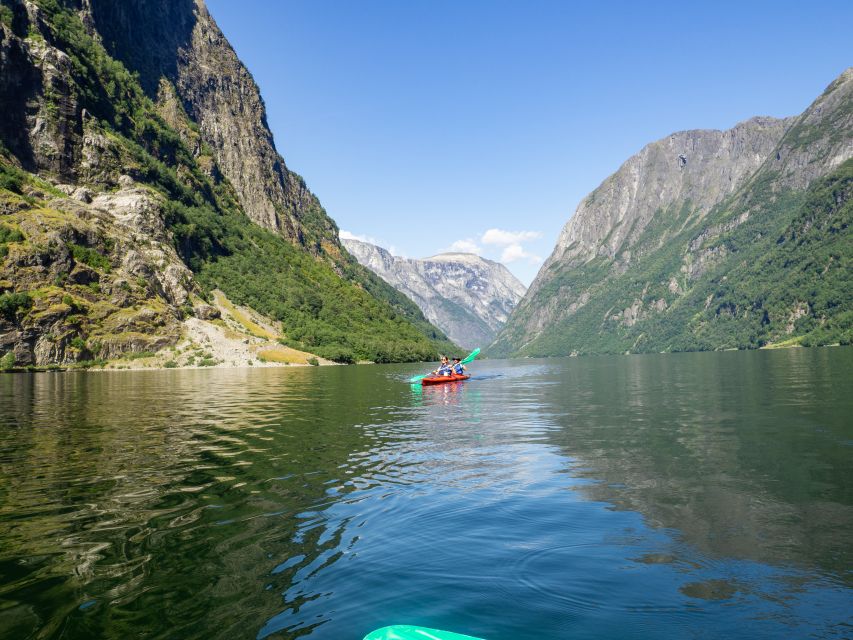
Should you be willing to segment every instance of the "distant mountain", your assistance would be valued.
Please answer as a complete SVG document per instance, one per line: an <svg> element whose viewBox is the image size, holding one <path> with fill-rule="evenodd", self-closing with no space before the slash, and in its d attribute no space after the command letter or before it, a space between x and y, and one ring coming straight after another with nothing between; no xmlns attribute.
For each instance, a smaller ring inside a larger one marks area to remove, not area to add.
<svg viewBox="0 0 853 640"><path fill-rule="evenodd" d="M411 259L394 256L384 249L369 243L345 238L342 244L358 261L415 302L423 312L427 319L445 332L451 340L466 348L488 345L503 325L525 291L525 286L501 264L470 253L446 253L423 259Z"/></svg>
<svg viewBox="0 0 853 640"><path fill-rule="evenodd" d="M818 345L853 341L853 243L850 236L853 151L853 69L848 69L800 116L786 119L754 118L726 131L688 131L674 134L645 147L585 198L564 228L554 250L490 350L493 355L542 355L752 348L776 344Z"/></svg>

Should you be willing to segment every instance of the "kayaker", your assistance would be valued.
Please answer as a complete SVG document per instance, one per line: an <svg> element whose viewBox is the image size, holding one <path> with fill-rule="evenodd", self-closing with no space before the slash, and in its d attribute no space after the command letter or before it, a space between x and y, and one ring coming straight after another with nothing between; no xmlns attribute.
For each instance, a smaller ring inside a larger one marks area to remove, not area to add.
<svg viewBox="0 0 853 640"><path fill-rule="evenodd" d="M441 359L439 368L433 371L433 375L445 376L449 376L452 374L453 370L451 366L448 361L448 356L441 356Z"/></svg>
<svg viewBox="0 0 853 640"><path fill-rule="evenodd" d="M453 357L452 369L453 373L459 375L463 375L466 369L465 365L461 364L461 359L457 357Z"/></svg>

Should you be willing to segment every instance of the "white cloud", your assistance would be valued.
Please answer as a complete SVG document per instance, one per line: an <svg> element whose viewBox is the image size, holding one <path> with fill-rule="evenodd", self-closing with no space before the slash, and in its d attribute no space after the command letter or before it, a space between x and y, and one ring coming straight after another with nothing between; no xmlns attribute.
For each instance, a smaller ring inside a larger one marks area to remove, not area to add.
<svg viewBox="0 0 853 640"><path fill-rule="evenodd" d="M379 244L377 240L371 237L364 235L360 235L354 234L348 231L341 229L339 232L339 238L343 240L356 240L372 244L377 245Z"/></svg>
<svg viewBox="0 0 853 640"><path fill-rule="evenodd" d="M528 242L540 238L542 233L534 231L508 231L494 228L486 231L481 238L482 243L490 245L505 246L516 245L520 247L520 243Z"/></svg>
<svg viewBox="0 0 853 640"><path fill-rule="evenodd" d="M483 244L502 248L500 261L507 264L524 260L531 264L540 264L543 258L530 252L524 248L524 244L541 238L541 232L535 231L509 231L492 227L483 233L480 240Z"/></svg>
<svg viewBox="0 0 853 640"><path fill-rule="evenodd" d="M520 244L515 243L505 247L502 252L500 261L504 263L511 263L520 260L526 260L531 264L538 264L542 262L542 257L527 252Z"/></svg>
<svg viewBox="0 0 853 640"><path fill-rule="evenodd" d="M472 253L479 255L481 253L481 249L474 240L468 239L464 239L462 240L457 240L451 244L448 250L449 252Z"/></svg>
<svg viewBox="0 0 853 640"><path fill-rule="evenodd" d="M408 257L403 252L399 251L395 245L392 245L385 247L382 241L371 236L355 234L346 230L339 230L339 238L342 240L355 240L368 243L386 250L393 256L402 257Z"/></svg>

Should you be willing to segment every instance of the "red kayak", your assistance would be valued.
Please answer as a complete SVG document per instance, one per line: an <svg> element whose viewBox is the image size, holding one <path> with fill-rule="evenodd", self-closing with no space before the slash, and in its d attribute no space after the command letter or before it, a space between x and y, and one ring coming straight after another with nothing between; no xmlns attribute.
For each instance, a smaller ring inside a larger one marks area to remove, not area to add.
<svg viewBox="0 0 853 640"><path fill-rule="evenodd" d="M451 374L453 375L433 376L422 378L421 384L425 386L466 380L470 378L470 375L465 374L461 375L457 374Z"/></svg>

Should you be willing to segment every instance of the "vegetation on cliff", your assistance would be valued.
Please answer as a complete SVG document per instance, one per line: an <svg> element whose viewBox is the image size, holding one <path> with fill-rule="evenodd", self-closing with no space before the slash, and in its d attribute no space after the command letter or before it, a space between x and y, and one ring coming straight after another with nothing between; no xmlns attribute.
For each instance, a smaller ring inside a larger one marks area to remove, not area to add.
<svg viewBox="0 0 853 640"><path fill-rule="evenodd" d="M759 181L750 189L752 208L748 220L708 244L709 255L720 256L719 262L691 283L682 271L683 247L697 238L694 227L650 252L641 263L622 274L611 274L603 259L555 275L549 284L554 290L564 286L591 287L592 299L575 314L522 348L524 354L603 353L681 351L757 348L775 344L814 346L853 343L853 246L849 236L853 213L853 160L848 161L832 174L815 182L807 192L772 192L771 181ZM710 217L720 223L743 215L747 201L743 198L730 210L725 202ZM659 244L653 231L641 246L654 247ZM661 212L660 216L672 220L672 215Z"/></svg>
<svg viewBox="0 0 853 640"><path fill-rule="evenodd" d="M202 297L217 287L237 303L249 305L281 322L289 345L343 362L423 360L453 348L442 333L428 323L414 304L342 253L332 248L319 256L248 220L231 185L218 169L210 149L199 138L197 126L181 108L164 118L164 105L145 94L137 76L108 54L75 12L55 0L38 0L36 15L17 2L0 23L4 43L23 67L16 72L33 75L33 60L47 49L63 62L42 73L37 89L38 111L63 158L39 158L40 150L8 128L0 160L0 197L7 224L0 225L0 291L3 307L0 351L14 350L24 363L54 359L70 361L111 355L95 337L104 330L105 319L129 306L138 310L150 299L163 319L150 326L136 325L136 334L156 333L169 326L164 344L175 343L174 322L192 311L185 294L176 295L155 283L168 261L147 266L132 278L123 261L130 250L142 253L149 240L136 231L116 241L112 219L91 210L114 194L154 210L179 256L196 276L184 284L189 295ZM20 227L36 220L45 245L23 241ZM73 202L55 187L66 183L89 190ZM36 348L51 328L59 328L57 349ZM130 341L118 350L151 350L151 341ZM89 277L68 278L86 268ZM303 212L308 217L326 214L321 210ZM122 287L135 298L119 295Z"/></svg>

